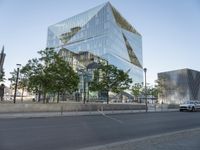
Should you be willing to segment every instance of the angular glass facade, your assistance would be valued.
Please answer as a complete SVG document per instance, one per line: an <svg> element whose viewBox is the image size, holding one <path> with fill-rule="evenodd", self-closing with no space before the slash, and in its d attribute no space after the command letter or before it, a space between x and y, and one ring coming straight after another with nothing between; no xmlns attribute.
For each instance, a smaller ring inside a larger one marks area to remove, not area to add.
<svg viewBox="0 0 200 150"><path fill-rule="evenodd" d="M189 100L199 100L200 102L200 72L198 71L193 70L189 69L181 69L179 70L170 71L166 72L158 73L158 79L161 80L162 78L163 82L163 85L162 92L159 96L159 99L160 103L169 103L167 104L174 103L179 104L185 102Z"/></svg>
<svg viewBox="0 0 200 150"><path fill-rule="evenodd" d="M109 63L114 65L126 72L128 71L131 78L133 79L134 83L139 83L143 82L143 70L142 47L142 36L137 32L135 28L130 25L112 5L108 1L108 3L103 4L89 10L80 14L55 24L51 26L49 26L48 30L47 47L54 47L59 51L65 49L74 53L74 54L78 54L81 52L88 52L100 58L107 60Z"/></svg>

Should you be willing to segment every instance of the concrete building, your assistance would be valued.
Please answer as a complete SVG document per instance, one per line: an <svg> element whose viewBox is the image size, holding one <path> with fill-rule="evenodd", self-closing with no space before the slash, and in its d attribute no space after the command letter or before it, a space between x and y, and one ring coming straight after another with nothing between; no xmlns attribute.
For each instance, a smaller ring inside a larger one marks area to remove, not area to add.
<svg viewBox="0 0 200 150"><path fill-rule="evenodd" d="M181 69L179 70L170 71L166 72L158 73L158 80L161 82L162 86L162 94L159 95L159 102L162 103L174 103L178 104L188 100L200 100L200 72L198 71L193 70L189 69Z"/></svg>

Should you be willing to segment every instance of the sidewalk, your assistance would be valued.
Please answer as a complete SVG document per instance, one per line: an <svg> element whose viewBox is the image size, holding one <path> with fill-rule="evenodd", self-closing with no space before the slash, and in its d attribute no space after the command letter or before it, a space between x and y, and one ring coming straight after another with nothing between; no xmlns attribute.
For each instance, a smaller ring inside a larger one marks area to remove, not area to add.
<svg viewBox="0 0 200 150"><path fill-rule="evenodd" d="M137 149L142 150L171 150L169 149L178 150L199 150L200 145L199 141L200 137L200 128L196 128L192 129L189 129L167 133L162 134L158 135L151 136L135 139L117 142L99 146L83 148L83 149L80 150L139 150Z"/></svg>
<svg viewBox="0 0 200 150"><path fill-rule="evenodd" d="M144 110L116 110L112 111L83 111L65 112L30 112L6 113L0 113L0 119L11 118L32 118L39 117L37 118L44 117L53 117L70 116L76 116L93 115L100 115L105 114L103 115L114 114L132 113L138 113L147 112ZM178 109L162 109L164 110L159 109L155 110L151 109L147 111L150 112L165 112L174 111L178 111Z"/></svg>

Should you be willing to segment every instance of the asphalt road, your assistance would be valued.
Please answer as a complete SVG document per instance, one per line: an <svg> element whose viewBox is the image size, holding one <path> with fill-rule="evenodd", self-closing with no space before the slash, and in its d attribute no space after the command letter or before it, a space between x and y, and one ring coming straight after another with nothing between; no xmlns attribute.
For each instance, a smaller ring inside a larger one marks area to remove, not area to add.
<svg viewBox="0 0 200 150"><path fill-rule="evenodd" d="M0 150L65 150L69 149L70 150L93 146L106 144L114 142L121 141L155 135L177 131L186 129L190 129L200 127L200 112L193 112L195 113L187 112L163 112L161 113L144 113L108 115L86 116L58 117L50 118L10 119L0 119Z"/></svg>

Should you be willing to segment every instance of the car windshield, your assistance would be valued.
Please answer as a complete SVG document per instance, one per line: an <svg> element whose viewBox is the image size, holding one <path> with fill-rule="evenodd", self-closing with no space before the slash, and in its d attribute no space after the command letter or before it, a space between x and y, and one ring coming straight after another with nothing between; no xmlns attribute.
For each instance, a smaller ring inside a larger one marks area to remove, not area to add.
<svg viewBox="0 0 200 150"><path fill-rule="evenodd" d="M192 101L188 101L184 102L184 104L194 104L194 102Z"/></svg>

